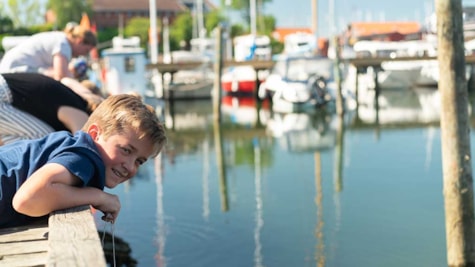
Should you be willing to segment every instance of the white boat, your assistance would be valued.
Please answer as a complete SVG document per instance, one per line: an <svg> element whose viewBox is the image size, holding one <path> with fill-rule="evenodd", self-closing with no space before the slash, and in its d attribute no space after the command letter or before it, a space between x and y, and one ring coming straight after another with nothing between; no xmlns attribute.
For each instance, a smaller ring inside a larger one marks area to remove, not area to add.
<svg viewBox="0 0 475 267"><path fill-rule="evenodd" d="M24 35L26 36L6 36L2 38L2 46L5 51L5 52L11 49L17 45L27 40L30 36Z"/></svg>
<svg viewBox="0 0 475 267"><path fill-rule="evenodd" d="M252 66L244 65L242 66L237 66L231 67L225 70L221 78L221 82L222 88L225 92L233 94L252 94L256 89L256 81L258 78L261 83L267 78L268 72L264 71L256 72ZM270 39L268 36L260 35L254 35L253 34L234 37L234 60L237 61L262 60L271 60L272 55L271 54Z"/></svg>
<svg viewBox="0 0 475 267"><path fill-rule="evenodd" d="M415 87L436 87L439 80L439 68L437 59L421 60L411 60L397 61L397 57L420 57L422 56L437 57L437 40L428 34L424 40L418 40L389 42L383 41L360 41L355 43L354 48L356 55L362 57L389 57L395 60L381 62L382 69L378 71L378 84L380 89L397 89ZM374 79L375 75L373 67L369 67L366 73L358 75L359 82L362 86L375 88ZM346 81L350 87L355 84L356 74L356 69L350 65ZM466 69L466 78L470 78L471 66L467 64ZM470 44L465 45L470 47Z"/></svg>
<svg viewBox="0 0 475 267"><path fill-rule="evenodd" d="M258 91L258 95L260 99L272 98L272 107L274 111L285 112L290 112L312 108L322 105L331 100L331 95L327 92L326 83L333 79L333 72L334 64L332 59L317 56L309 57L304 55L299 57L288 57L282 58L276 62L268 77L260 86Z"/></svg>
<svg viewBox="0 0 475 267"><path fill-rule="evenodd" d="M102 51L102 56L104 60L103 73L103 84L107 93L112 95L117 94L133 92L143 96L145 93L147 88L146 69L145 69L147 61L145 51L144 49L140 47L140 37L134 37L126 38L118 37L114 37L112 41L113 44L112 48L109 48Z"/></svg>
<svg viewBox="0 0 475 267"><path fill-rule="evenodd" d="M311 56L317 54L318 44L316 35L311 33L303 32L297 32L286 35L284 39L284 54L287 56Z"/></svg>
<svg viewBox="0 0 475 267"><path fill-rule="evenodd" d="M420 78L420 74L423 67L422 61L415 60L413 61L396 61L398 57L411 57L433 54L436 48L433 44L422 40L415 41L359 41L355 43L353 47L356 57L385 57L393 59L395 61L384 61L381 65L382 69L376 70L371 67L368 68L366 73L358 74L359 84L365 87L375 87L374 81L375 71L378 71L378 85L380 89L408 88L415 85ZM354 67L350 65L346 81L350 85L354 85L357 74Z"/></svg>

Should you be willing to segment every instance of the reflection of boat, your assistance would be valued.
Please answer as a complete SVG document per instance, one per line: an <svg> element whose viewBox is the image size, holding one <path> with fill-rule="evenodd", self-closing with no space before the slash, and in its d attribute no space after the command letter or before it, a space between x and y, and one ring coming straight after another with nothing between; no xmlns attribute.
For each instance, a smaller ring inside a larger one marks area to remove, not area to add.
<svg viewBox="0 0 475 267"><path fill-rule="evenodd" d="M250 126L255 126L258 122L260 118L261 121L269 116L263 114L266 110L268 102L262 102L264 108L259 110L257 107L257 101L254 97L250 96L239 96L241 97L227 95L222 97L221 107L222 113L228 117L230 121L234 124Z"/></svg>
<svg viewBox="0 0 475 267"><path fill-rule="evenodd" d="M360 98L360 104L358 110L358 116L359 120L365 123L377 123L381 125L412 123L436 123L440 121L440 94L438 90L423 88L418 88L413 90L395 91L381 91L377 103L373 94L369 93L365 99Z"/></svg>
<svg viewBox="0 0 475 267"><path fill-rule="evenodd" d="M226 92L231 93L241 93L248 94L254 92L256 87L256 82L257 78L260 82L264 81L268 73L264 71L259 71L257 74L252 66L244 65L242 66L236 66L228 68L223 74L221 78L222 89ZM271 55L270 40L268 36L250 35L242 35L234 38L234 60L237 61L262 60L271 60Z"/></svg>
<svg viewBox="0 0 475 267"><path fill-rule="evenodd" d="M273 104L272 106L274 111L285 112L289 112L314 108L327 102L331 97L326 88L327 81L331 80L333 76L332 74L334 65L332 60L328 58L315 56L311 57L305 56L297 56L295 57L285 57L278 60L271 71L265 82L260 85L258 92L258 96L262 99L270 97Z"/></svg>
<svg viewBox="0 0 475 267"><path fill-rule="evenodd" d="M311 115L306 113L285 113L287 114L277 113L273 114L272 118L267 122L267 129L278 141L281 146L288 151L297 152L318 151L331 148L335 146L336 138L336 131L329 114L322 112Z"/></svg>

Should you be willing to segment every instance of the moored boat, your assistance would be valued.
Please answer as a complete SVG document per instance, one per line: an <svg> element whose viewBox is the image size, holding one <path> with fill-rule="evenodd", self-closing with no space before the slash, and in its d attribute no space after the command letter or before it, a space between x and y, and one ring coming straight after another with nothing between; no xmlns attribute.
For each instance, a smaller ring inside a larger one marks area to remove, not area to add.
<svg viewBox="0 0 475 267"><path fill-rule="evenodd" d="M248 65L243 65L241 66L237 66L231 67L225 70L221 78L221 85L224 92L231 94L250 94L256 91L256 81L262 82L267 78L268 72L266 71L262 71L256 72L252 66ZM238 36L234 38L234 60L237 61L264 60L271 60L271 55L270 40L268 36L254 35L249 35Z"/></svg>

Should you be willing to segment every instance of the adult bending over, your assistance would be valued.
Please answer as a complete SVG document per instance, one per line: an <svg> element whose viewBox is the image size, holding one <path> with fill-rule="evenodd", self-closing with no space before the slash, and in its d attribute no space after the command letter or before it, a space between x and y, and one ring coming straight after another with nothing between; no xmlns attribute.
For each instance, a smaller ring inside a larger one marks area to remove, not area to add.
<svg viewBox="0 0 475 267"><path fill-rule="evenodd" d="M23 72L32 72L45 74L57 80L67 77L74 77L69 64L72 58L83 56L87 56L91 49L97 45L97 39L95 34L91 30L86 30L80 26L74 27L65 29L65 31L53 31L37 33L13 48L7 51L0 62L0 73Z"/></svg>
<svg viewBox="0 0 475 267"><path fill-rule="evenodd" d="M31 73L6 73L0 75L0 138L3 143L9 143L17 140L26 139L33 139L42 137L51 132L65 130L69 131L73 133L81 129L91 113L103 99L102 97L94 94L78 82L70 78L63 78L64 84L49 77L41 74Z"/></svg>

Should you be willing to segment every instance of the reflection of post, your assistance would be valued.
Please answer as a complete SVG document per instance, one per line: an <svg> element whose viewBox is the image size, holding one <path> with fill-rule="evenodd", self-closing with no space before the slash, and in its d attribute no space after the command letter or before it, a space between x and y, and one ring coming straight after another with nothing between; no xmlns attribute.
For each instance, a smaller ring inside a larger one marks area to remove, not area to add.
<svg viewBox="0 0 475 267"><path fill-rule="evenodd" d="M359 80L360 68L356 67L355 82L355 94L356 104L356 108L355 112L357 117L359 117Z"/></svg>
<svg viewBox="0 0 475 267"><path fill-rule="evenodd" d="M315 231L315 235L317 240L316 249L315 260L317 264L316 266L321 267L325 266L325 251L323 229L324 224L323 217L323 204L322 206L323 198L322 188L321 165L321 160L320 153L315 153L314 157L315 165L315 185L316 193L315 202L317 209L317 222Z"/></svg>
<svg viewBox="0 0 475 267"><path fill-rule="evenodd" d="M343 189L343 176L342 172L343 168L343 162L344 140L344 117L342 116L338 116L337 127L337 136L335 150L335 166L334 175L335 191L340 193Z"/></svg>
<svg viewBox="0 0 475 267"><path fill-rule="evenodd" d="M375 92L374 101L375 115L376 113L375 120L375 127L377 141L379 138L379 108L380 110L379 104L380 86L378 82L378 75L380 68L375 66L374 69L374 83L375 87L374 90Z"/></svg>
<svg viewBox="0 0 475 267"><path fill-rule="evenodd" d="M206 221L208 220L210 211L209 206L209 153L209 142L207 137L203 143L203 155L204 153L203 162L203 180L202 184L203 194L203 217Z"/></svg>
<svg viewBox="0 0 475 267"><path fill-rule="evenodd" d="M156 179L157 193L157 232L158 236L157 239L158 251L156 256L156 260L157 266L166 266L166 261L164 256L166 236L164 216L163 205L163 195L162 172L162 154L160 153L155 159L154 163Z"/></svg>
<svg viewBox="0 0 475 267"><path fill-rule="evenodd" d="M175 128L175 107L174 102L173 100L169 100L165 106L165 123L168 129L174 130Z"/></svg>
<svg viewBox="0 0 475 267"><path fill-rule="evenodd" d="M215 121L213 125L214 127L214 135L216 154L217 164L219 176L220 186L221 206L223 211L228 211L229 207L228 206L228 202L227 187L226 178L225 163L223 151L223 145L220 126L219 122Z"/></svg>
<svg viewBox="0 0 475 267"><path fill-rule="evenodd" d="M446 241L448 266L475 266L475 242L473 184L470 144L470 131L468 113L468 101L467 84L465 80L465 67L463 26L461 0L449 1L436 1L439 70L440 76L438 86L441 102L441 134L443 169L443 191L445 208Z"/></svg>
<svg viewBox="0 0 475 267"><path fill-rule="evenodd" d="M254 154L255 176L255 194L256 200L256 224L254 232L255 249L254 254L254 261L255 265L253 266L259 267L263 266L263 259L261 251L262 246L260 239L260 232L262 227L264 223L263 218L263 206L261 192L261 171L260 173L261 160L260 162L261 157L260 148L258 140L255 140L254 145Z"/></svg>
<svg viewBox="0 0 475 267"><path fill-rule="evenodd" d="M435 134L436 131L434 127L429 127L427 130L426 152L425 169L428 170L430 166L432 157L432 150L433 142Z"/></svg>

